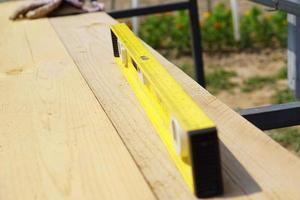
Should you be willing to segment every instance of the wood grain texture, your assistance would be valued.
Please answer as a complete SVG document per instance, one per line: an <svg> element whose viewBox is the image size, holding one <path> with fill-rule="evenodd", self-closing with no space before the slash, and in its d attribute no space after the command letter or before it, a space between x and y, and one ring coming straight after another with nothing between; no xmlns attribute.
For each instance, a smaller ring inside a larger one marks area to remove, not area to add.
<svg viewBox="0 0 300 200"><path fill-rule="evenodd" d="M104 13L97 13L78 16L50 19L52 24L88 83L119 133L148 182L159 199L189 199L193 198L189 193L181 178L169 159L163 145L154 131L146 116L116 64L114 63L110 38L109 25L116 22ZM219 132L225 190L225 195L220 199L300 199L300 160L280 146L258 129L252 125L209 93L186 75L179 69L158 54L153 52L175 78L216 123Z"/></svg>
<svg viewBox="0 0 300 200"><path fill-rule="evenodd" d="M156 195L160 199L190 199L194 198L183 181L173 163L171 162L164 146L155 132L153 127L147 119L146 115L136 99L130 87L117 66L113 61L110 35L109 24L115 22L105 14L86 14L86 15L58 18L54 18L50 20L78 67L93 91L117 130L137 164L152 188Z"/></svg>
<svg viewBox="0 0 300 200"><path fill-rule="evenodd" d="M0 113L0 199L6 200L61 199L79 200L86 199L118 199L156 199L115 129L70 57L47 19L14 22L8 21L8 14L17 4L3 3L0 7Z"/></svg>

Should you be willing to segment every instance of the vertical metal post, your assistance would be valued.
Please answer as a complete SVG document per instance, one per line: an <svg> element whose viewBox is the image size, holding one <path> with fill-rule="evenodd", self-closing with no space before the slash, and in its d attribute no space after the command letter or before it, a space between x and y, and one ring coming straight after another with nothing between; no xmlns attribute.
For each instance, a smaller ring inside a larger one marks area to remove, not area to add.
<svg viewBox="0 0 300 200"><path fill-rule="evenodd" d="M116 0L111 0L111 8L109 9L114 10L115 10L115 8Z"/></svg>
<svg viewBox="0 0 300 200"><path fill-rule="evenodd" d="M300 17L292 14L288 14L288 79L289 87L295 92L295 96L299 99L300 99Z"/></svg>
<svg viewBox="0 0 300 200"><path fill-rule="evenodd" d="M132 29L135 34L138 34L139 26L139 18L135 16L136 17L132 17ZM131 4L132 8L137 8L139 5L139 0L131 0L132 6Z"/></svg>
<svg viewBox="0 0 300 200"><path fill-rule="evenodd" d="M201 86L205 87L205 80L203 62L202 54L201 39L200 24L198 10L197 0L189 0L189 10L190 22L192 38L192 44L193 52L194 64L196 76L196 80Z"/></svg>
<svg viewBox="0 0 300 200"><path fill-rule="evenodd" d="M208 12L212 12L212 2L211 1L213 0L206 0L207 4L207 10Z"/></svg>
<svg viewBox="0 0 300 200"><path fill-rule="evenodd" d="M239 18L238 5L237 0L230 0L231 6L232 16L233 24L234 38L236 41L240 41L240 37L239 22Z"/></svg>

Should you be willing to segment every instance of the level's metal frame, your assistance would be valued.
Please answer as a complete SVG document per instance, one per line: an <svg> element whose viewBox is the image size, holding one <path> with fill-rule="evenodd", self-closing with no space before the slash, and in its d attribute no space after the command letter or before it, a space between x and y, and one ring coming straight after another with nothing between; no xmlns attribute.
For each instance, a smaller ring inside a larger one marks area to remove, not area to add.
<svg viewBox="0 0 300 200"><path fill-rule="evenodd" d="M205 88L205 84L204 71L202 54L201 39L201 34L200 30L199 21L198 7L197 0L190 0L186 1L165 4L150 6L145 7L133 8L122 10L111 11L107 13L114 18L126 18L130 17L147 15L151 14L167 12L181 10L188 10L189 14L191 31L192 41L192 53L193 53L196 81Z"/></svg>

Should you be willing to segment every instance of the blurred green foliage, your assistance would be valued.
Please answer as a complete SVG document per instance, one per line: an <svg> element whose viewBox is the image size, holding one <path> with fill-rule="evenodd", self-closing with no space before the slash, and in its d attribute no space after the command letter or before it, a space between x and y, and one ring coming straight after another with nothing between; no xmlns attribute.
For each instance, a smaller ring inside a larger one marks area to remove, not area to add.
<svg viewBox="0 0 300 200"><path fill-rule="evenodd" d="M265 47L286 47L287 33L287 24L286 13L280 11L264 14L259 8L254 7L240 17L240 28L241 38L238 42L234 40L233 33L233 29L231 11L226 5L221 3L216 5L211 13L207 12L202 13L201 22L202 45L204 50L209 51L221 51L228 50L247 49ZM142 39L151 46L156 49L164 49L177 52L175 54L184 54L191 53L191 39L188 13L185 11L179 11L179 12L160 14L147 17L141 22L139 34Z"/></svg>
<svg viewBox="0 0 300 200"><path fill-rule="evenodd" d="M300 155L300 130L299 128L291 127L292 128L287 128L277 129L269 131L267 131L267 134L273 138L274 140L278 142L283 146L294 151Z"/></svg>
<svg viewBox="0 0 300 200"><path fill-rule="evenodd" d="M283 79L287 79L288 74L287 70L287 66L283 66L278 72L276 78L280 80Z"/></svg>
<svg viewBox="0 0 300 200"><path fill-rule="evenodd" d="M281 89L276 91L274 95L272 97L272 102L275 104L285 103L290 102L297 101L297 100L293 92L288 88L284 88L286 89Z"/></svg>
<svg viewBox="0 0 300 200"><path fill-rule="evenodd" d="M258 45L263 45L267 47L271 46L272 42L270 36L272 33L272 28L271 21L267 18L263 16L261 10L256 7L253 7L250 11L246 12L241 18L240 24L241 38L241 42L240 44L242 48L252 48Z"/></svg>
<svg viewBox="0 0 300 200"><path fill-rule="evenodd" d="M139 30L139 34L144 41L151 46L156 49L172 49L177 52L182 54L186 53L190 53L191 45L189 29L189 18L186 12L182 11L173 14L168 13L150 16L146 18L146 20L142 22Z"/></svg>
<svg viewBox="0 0 300 200"><path fill-rule="evenodd" d="M287 28L288 23L287 20L287 14L281 10L270 16L270 23L272 27L271 27L273 32L272 37L274 37L281 47L286 47L287 45L287 39L288 35Z"/></svg>
<svg viewBox="0 0 300 200"><path fill-rule="evenodd" d="M243 82L242 91L245 92L250 92L261 89L267 85L271 85L276 83L276 77L268 76L259 76L255 75L257 76L253 76L248 79L247 79Z"/></svg>
<svg viewBox="0 0 300 200"><path fill-rule="evenodd" d="M205 78L209 91L215 94L219 92L220 91L225 90L229 91L233 89L236 85L235 83L231 81L231 78L235 77L237 75L234 71L230 71L223 69L218 69L208 74L207 74Z"/></svg>
<svg viewBox="0 0 300 200"><path fill-rule="evenodd" d="M170 48L172 43L171 35L170 34L169 27L174 24L174 20L175 16L170 14L161 14L159 15L152 15L146 18L146 20L142 22L140 27L139 30L139 34L143 40L154 48L156 49L159 48L165 49L166 48Z"/></svg>
<svg viewBox="0 0 300 200"><path fill-rule="evenodd" d="M283 47L286 46L287 36L287 17L285 12L279 11L273 14L263 15L262 11L256 7L253 7L250 11L246 12L241 18L240 26L241 36L241 42L240 44L241 48L265 47L270 47L279 46Z"/></svg>
<svg viewBox="0 0 300 200"><path fill-rule="evenodd" d="M209 50L223 50L227 49L233 45L235 45L234 42L233 31L232 18L231 11L223 4L217 4L219 5L215 6L212 13L206 12L203 15L202 25L201 28L203 43L202 45L204 49Z"/></svg>

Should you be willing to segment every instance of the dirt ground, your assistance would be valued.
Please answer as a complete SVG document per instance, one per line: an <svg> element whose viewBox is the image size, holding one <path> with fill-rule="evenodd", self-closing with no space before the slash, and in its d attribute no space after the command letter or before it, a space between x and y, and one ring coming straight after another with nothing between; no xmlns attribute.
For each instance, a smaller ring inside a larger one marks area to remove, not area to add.
<svg viewBox="0 0 300 200"><path fill-rule="evenodd" d="M244 52L224 55L210 55L204 54L204 60L206 64L207 73L215 67L222 67L231 71L235 71L238 75L235 77L233 77L233 81L238 85L232 92L224 91L220 92L216 94L218 98L228 105L233 108L246 108L263 105L270 104L271 102L270 100L276 89L281 89L287 87L287 80L282 80L278 82L275 86L267 86L249 93L242 92L239 86L246 80L254 76L271 76L276 73L282 68L286 67L287 53L285 49L269 49L258 52Z"/></svg>
<svg viewBox="0 0 300 200"><path fill-rule="evenodd" d="M287 80L280 80L274 85L270 86L266 86L261 89L246 93L241 90L243 82L253 76L271 76L277 73L282 68L286 67L287 57L286 49L265 49L265 50L246 52L222 53L203 53L206 74L214 71L218 69L224 69L228 71L234 71L237 75L231 79L237 86L231 91L226 90L213 94L225 103L234 109L241 108L247 108L255 106L266 105L271 103L271 97L277 89L287 88ZM193 66L193 60L189 57L183 57L176 59L171 59L176 65L181 66L188 64L189 66ZM183 69L189 74L195 73L190 69Z"/></svg>

